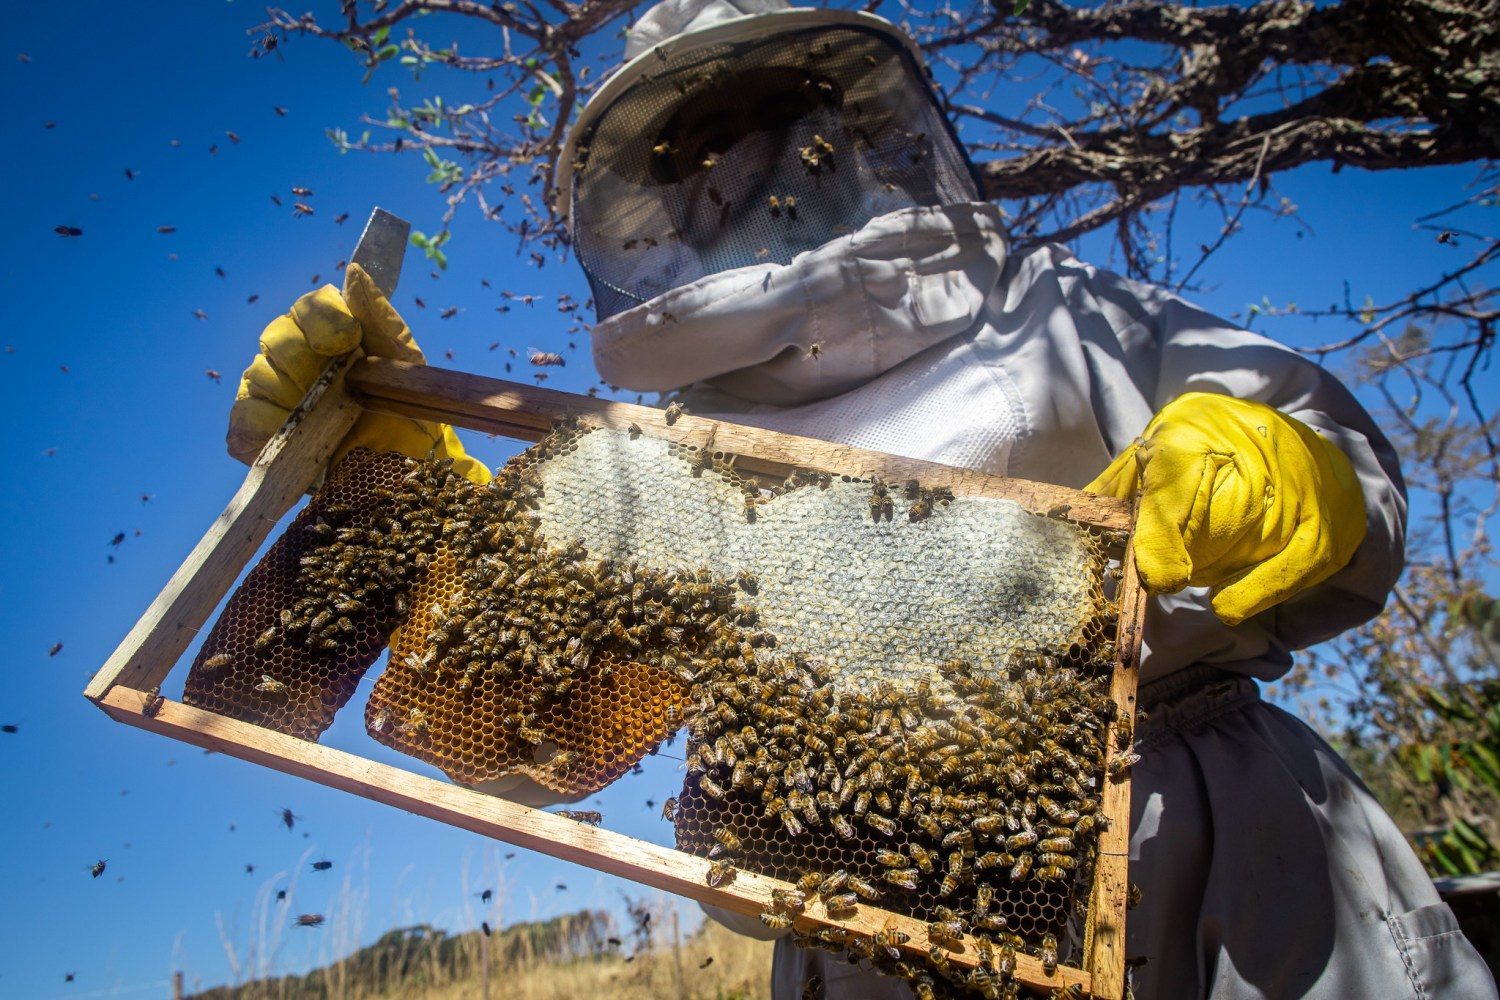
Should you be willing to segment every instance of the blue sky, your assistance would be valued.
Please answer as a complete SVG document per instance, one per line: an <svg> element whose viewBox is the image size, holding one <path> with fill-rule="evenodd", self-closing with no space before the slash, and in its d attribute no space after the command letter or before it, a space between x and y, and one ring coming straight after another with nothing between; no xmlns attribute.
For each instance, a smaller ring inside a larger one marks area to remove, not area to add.
<svg viewBox="0 0 1500 1000"><path fill-rule="evenodd" d="M234 491L245 470L223 452L224 426L237 378L263 325L349 254L368 209L377 203L431 232L443 208L418 157L339 156L323 133L383 108L388 84L415 92L392 66L362 88L355 62L331 43L294 42L280 58L249 60L246 29L261 18L255 3L28 4L11 11L0 84L11 99L3 193L9 249L0 262L5 321L0 333L1 438L0 643L7 650L0 718L20 731L0 737L0 879L13 901L0 916L0 995L36 997L159 993L174 968L202 987L235 978L226 939L247 971L259 959L284 972L326 960L392 926L424 920L453 930L615 904L630 885L507 847L351 797L108 722L79 692ZM1260 299L1317 306L1339 299L1346 279L1357 302L1432 279L1462 254L1411 228L1413 217L1455 201L1474 172L1466 167L1374 175L1311 168L1278 180L1278 189L1300 206L1306 223L1255 221L1207 266L1199 302L1227 316ZM509 236L468 209L455 222L450 269L437 279L412 255L397 300L433 362L502 377L507 348L557 350L569 359L547 384L580 392L594 382L586 340L553 305L559 293L588 298L580 273L567 261L532 270ZM609 827L666 843L671 831L644 802L673 793L680 779L666 757L597 797ZM261 907L276 888L290 888L290 912L351 913L339 929L289 930L289 913ZM415 768L367 739L349 712L324 741ZM501 288L542 295L536 306L499 314ZM501 462L516 445L468 434L472 451ZM315 216L293 219L291 186L311 187ZM1217 220L1188 217L1182 241L1212 239ZM1292 338L1345 332L1334 326L1270 329ZM1092 238L1078 248L1086 258L1108 263L1106 242ZM498 908L484 914L474 892L495 887ZM279 823L283 806L303 817L291 833ZM53 236L57 224L83 228L78 240ZM103 857L109 869L96 881L87 868ZM327 874L308 870L321 857L336 862ZM1492 372L1480 388L1491 397L1499 386Z"/></svg>

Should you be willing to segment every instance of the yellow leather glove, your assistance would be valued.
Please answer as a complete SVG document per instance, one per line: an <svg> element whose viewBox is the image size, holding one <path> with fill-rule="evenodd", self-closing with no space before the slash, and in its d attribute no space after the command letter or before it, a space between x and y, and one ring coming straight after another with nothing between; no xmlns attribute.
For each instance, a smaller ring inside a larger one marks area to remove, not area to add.
<svg viewBox="0 0 1500 1000"><path fill-rule="evenodd" d="M1220 619L1233 626L1322 581L1347 564L1367 532L1363 495L1350 460L1335 446L1302 423L1262 403L1194 391L1178 397L1160 411L1137 440L1085 489L1122 499L1141 491L1135 538L1135 563L1145 586L1152 593L1171 593L1190 585L1211 587L1213 609Z"/></svg>
<svg viewBox="0 0 1500 1000"><path fill-rule="evenodd" d="M301 296L287 313L272 321L260 335L260 351L243 374L231 414L227 439L229 454L249 465L332 359L360 345L369 356L392 358L413 363L426 363L405 322L359 264L347 266L343 295L331 284ZM368 411L357 419L333 457L334 465L352 448L364 446L377 451L394 451L416 458L452 458L455 471L479 485L491 480L489 469L465 453L451 425Z"/></svg>

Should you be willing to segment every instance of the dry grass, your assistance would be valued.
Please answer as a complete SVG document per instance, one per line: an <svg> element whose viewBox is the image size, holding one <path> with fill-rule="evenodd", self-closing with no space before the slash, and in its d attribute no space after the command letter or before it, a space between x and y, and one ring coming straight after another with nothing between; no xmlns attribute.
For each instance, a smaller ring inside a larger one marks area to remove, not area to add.
<svg viewBox="0 0 1500 1000"><path fill-rule="evenodd" d="M737 935L709 921L701 931L684 940L679 951L666 942L628 962L619 955L563 962L540 961L492 970L489 996L495 1000L653 1000L672 997L681 1000L713 1000L769 997L772 945ZM400 997L416 1000L484 1000L482 980L477 969L466 978L413 991L402 986L381 995L381 999ZM701 968L709 957L713 962Z"/></svg>

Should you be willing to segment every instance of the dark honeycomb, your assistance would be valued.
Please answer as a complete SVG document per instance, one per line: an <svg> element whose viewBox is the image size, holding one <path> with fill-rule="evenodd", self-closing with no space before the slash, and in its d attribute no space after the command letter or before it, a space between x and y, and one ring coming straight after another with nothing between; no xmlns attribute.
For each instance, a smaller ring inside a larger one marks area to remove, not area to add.
<svg viewBox="0 0 1500 1000"><path fill-rule="evenodd" d="M339 601L349 601L343 612L331 608L317 641L310 641L308 631L284 628L304 591L299 583L304 558L328 548L341 531L366 531L386 504L382 499L407 473L408 461L401 456L358 449L350 453L233 594L203 644L189 672L184 693L186 703L308 740L318 739L354 692L361 677L384 649L388 633L397 621L395 592L348 594Z"/></svg>

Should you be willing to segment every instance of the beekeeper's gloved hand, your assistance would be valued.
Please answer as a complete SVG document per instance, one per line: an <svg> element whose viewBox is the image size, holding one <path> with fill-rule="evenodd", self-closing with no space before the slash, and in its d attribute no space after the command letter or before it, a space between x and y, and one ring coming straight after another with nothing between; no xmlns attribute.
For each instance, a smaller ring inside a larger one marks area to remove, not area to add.
<svg viewBox="0 0 1500 1000"><path fill-rule="evenodd" d="M1189 585L1211 587L1213 610L1232 626L1331 576L1348 562L1367 531L1361 488L1348 457L1306 425L1264 404L1211 393L1191 392L1172 400L1148 425L1140 438L1084 489L1124 499L1141 490L1135 538L1135 564L1148 591L1168 594Z"/></svg>
<svg viewBox="0 0 1500 1000"><path fill-rule="evenodd" d="M360 344L368 355L422 364L426 360L399 314L359 264L348 265L342 296L332 284L301 296L287 313L272 321L260 335L260 351L243 374L230 419L227 441L230 454L249 465L331 360ZM489 469L466 454L451 425L368 411L358 418L332 458L335 465L350 449L363 446L376 451L394 451L416 458L452 458L455 471L479 485L490 481Z"/></svg>

